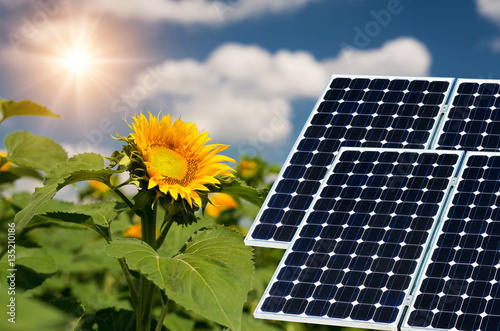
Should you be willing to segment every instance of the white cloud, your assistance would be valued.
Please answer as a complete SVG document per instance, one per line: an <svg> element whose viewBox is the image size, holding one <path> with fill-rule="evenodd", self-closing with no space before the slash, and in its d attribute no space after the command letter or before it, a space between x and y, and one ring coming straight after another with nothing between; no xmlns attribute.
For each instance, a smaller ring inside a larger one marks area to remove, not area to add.
<svg viewBox="0 0 500 331"><path fill-rule="evenodd" d="M98 9L120 16L124 17L150 21L170 21L185 24L195 23L208 24L213 24L243 20L244 19L266 13L277 13L301 7L314 0L220 0L213 1L203 0L185 0L181 1L173 0L148 0L147 5L142 1L138 0L120 1L122 0L95 0L90 4Z"/></svg>
<svg viewBox="0 0 500 331"><path fill-rule="evenodd" d="M141 0L87 0L82 5L81 10L92 10L130 19L135 19L143 21L165 21L183 24L208 24L213 25L229 23L267 14L276 14L297 9L317 0L197 0L149 0L145 2ZM46 8L50 16L52 12L57 12L69 4L79 6L80 4L74 3L69 0L54 0L50 1L38 1L36 8ZM30 0L0 0L0 3L14 9L31 2Z"/></svg>
<svg viewBox="0 0 500 331"><path fill-rule="evenodd" d="M500 38L498 38L494 40L493 41L491 44L491 47L493 51L500 54Z"/></svg>
<svg viewBox="0 0 500 331"><path fill-rule="evenodd" d="M477 9L479 13L483 16L496 23L500 26L500 1L496 0L476 0ZM500 53L500 38L497 38L488 42L490 47L492 51L496 53Z"/></svg>
<svg viewBox="0 0 500 331"><path fill-rule="evenodd" d="M191 59L167 61L160 65L165 75L165 81L155 89L148 92L149 98L160 103L159 107L175 116L181 116L184 120L197 122L199 128L210 132L211 136L228 143L243 142L257 139L262 143L278 142L289 137L292 127L291 119L291 102L298 98L317 99L332 74L366 74L419 76L428 74L431 61L431 56L424 45L412 38L400 38L388 42L378 49L341 53L337 57L320 60L315 59L309 52L281 50L273 54L260 47L235 44L225 44L218 48L202 63ZM143 78L139 75L138 82Z"/></svg>
<svg viewBox="0 0 500 331"><path fill-rule="evenodd" d="M496 0L476 0L477 9L480 14L500 24L500 1Z"/></svg>

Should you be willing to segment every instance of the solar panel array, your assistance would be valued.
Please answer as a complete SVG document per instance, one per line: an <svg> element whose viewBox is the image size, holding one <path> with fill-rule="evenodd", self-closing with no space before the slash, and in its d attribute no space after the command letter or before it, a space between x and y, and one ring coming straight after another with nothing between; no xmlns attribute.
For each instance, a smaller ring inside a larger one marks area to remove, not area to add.
<svg viewBox="0 0 500 331"><path fill-rule="evenodd" d="M373 328L378 324L386 325L388 330L396 326L403 311L403 301L410 288L412 280L449 186L450 180L455 172L461 152L438 151L359 149L343 148L315 201L292 244L285 255L256 312L257 317L273 319L287 317L293 320L308 322L311 318L317 323L347 325L357 322L366 327Z"/></svg>
<svg viewBox="0 0 500 331"><path fill-rule="evenodd" d="M406 327L422 327L449 330L479 330L498 331L500 324L500 182L500 154L469 153L460 178L437 241L433 247L432 254L427 264L406 323Z"/></svg>
<svg viewBox="0 0 500 331"><path fill-rule="evenodd" d="M314 109L288 160L251 229L246 239L247 244L272 247L286 248L307 211L338 150L343 146L398 148L426 148L430 142L431 134L435 131L442 105L447 98L452 80L444 78L359 77L334 76L331 80Z"/></svg>
<svg viewBox="0 0 500 331"><path fill-rule="evenodd" d="M254 315L261 318L387 330L416 330L487 331L499 330L500 320L500 152L500 96L500 81L460 79L334 76L315 107L290 156L245 241L252 245L288 248Z"/></svg>

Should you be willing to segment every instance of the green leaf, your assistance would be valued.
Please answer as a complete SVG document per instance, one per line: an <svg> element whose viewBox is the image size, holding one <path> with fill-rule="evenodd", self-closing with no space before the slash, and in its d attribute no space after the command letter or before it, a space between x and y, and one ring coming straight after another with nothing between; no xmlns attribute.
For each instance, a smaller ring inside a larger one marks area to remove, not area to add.
<svg viewBox="0 0 500 331"><path fill-rule="evenodd" d="M37 170L23 167L12 167L7 171L1 171L0 174L0 184L12 183L13 182L18 179L22 177L28 177L37 179L41 181L43 180L43 177Z"/></svg>
<svg viewBox="0 0 500 331"><path fill-rule="evenodd" d="M60 221L81 224L93 228L96 226L104 227L108 227L110 222L116 219L119 213L125 210L126 206L125 204L112 201L104 201L82 205L76 205L72 203L65 202L54 200L47 203L39 210L39 214L34 217L28 226L34 226L49 221Z"/></svg>
<svg viewBox="0 0 500 331"><path fill-rule="evenodd" d="M203 219L202 217L198 222L193 224L189 226L184 226L176 224L173 224L169 231L165 240L168 244L164 244L158 249L158 253L162 256L172 256L178 253L179 251L184 245L191 237L194 233L202 228L207 227L213 225L213 220Z"/></svg>
<svg viewBox="0 0 500 331"><path fill-rule="evenodd" d="M244 313L242 317L242 329L246 331L280 331L283 329L279 327L272 325L273 321L264 320L255 318L249 314L248 313Z"/></svg>
<svg viewBox="0 0 500 331"><path fill-rule="evenodd" d="M160 257L151 247L139 240L127 239L113 241L107 248L107 253L116 258L125 258L130 268L139 271L163 290L170 299L190 310L205 317L234 330L240 330L243 307L247 294L250 289L253 270L252 249L244 245L242 235L225 227L215 226L198 232L187 242L178 255L171 257Z"/></svg>
<svg viewBox="0 0 500 331"><path fill-rule="evenodd" d="M180 331L193 330L195 326L195 321L191 319L185 318L175 313L170 313L172 314L167 314L165 319L164 324L170 331Z"/></svg>
<svg viewBox="0 0 500 331"><path fill-rule="evenodd" d="M146 190L142 189L144 190L139 190L139 192L133 197L134 203L133 209L135 213L136 213L142 217L143 217L145 213L144 211L148 209L150 209L151 210L153 205L156 198L156 194L154 190Z"/></svg>
<svg viewBox="0 0 500 331"><path fill-rule="evenodd" d="M84 331L91 331L95 330L102 331L132 331L136 330L136 317L135 312L128 310L121 309L117 311L115 308L108 308L106 309L100 310L94 314L83 317L78 329ZM151 329L154 330L157 324L157 320L153 320L151 324ZM162 327L161 331L167 331L167 327ZM97 329L94 328L97 323Z"/></svg>
<svg viewBox="0 0 500 331"><path fill-rule="evenodd" d="M79 224L92 229L109 240L109 225L120 213L126 209L126 204L110 201L106 201L89 204L80 205L76 205L72 203L55 200L51 200L42 207L27 226L32 227L38 226L46 223L55 221Z"/></svg>
<svg viewBox="0 0 500 331"><path fill-rule="evenodd" d="M108 169L104 169L104 161L101 156L93 153L84 153L75 156L67 161L56 164L47 175L43 187L36 188L34 193L30 201L26 207L16 214L15 220L18 231L23 229L38 211L40 207L48 201L61 189L66 186L80 181L91 180L97 180L103 182L109 181L110 176L121 171Z"/></svg>
<svg viewBox="0 0 500 331"><path fill-rule="evenodd" d="M12 133L5 137L4 143L7 150L7 160L17 165L24 167L41 170L48 173L51 167L55 164L66 160L68 156L65 150L58 144L49 138L45 137L36 136L26 131L18 131Z"/></svg>
<svg viewBox="0 0 500 331"><path fill-rule="evenodd" d="M43 116L60 118L60 116L53 113L45 107L29 100L15 101L11 100L7 101L7 100L0 99L0 109L2 117L0 120L0 123L4 121L7 118L15 116L24 116L28 115L37 116Z"/></svg>
<svg viewBox="0 0 500 331"><path fill-rule="evenodd" d="M9 286L6 280L8 275L11 273L8 271L7 270L11 268L12 268L7 261L7 260L5 257L4 259L0 261L0 276L2 280L1 282L0 280L0 288L1 292L7 292L5 289L5 285L8 289Z"/></svg>
<svg viewBox="0 0 500 331"><path fill-rule="evenodd" d="M111 270L115 274L121 274L121 269L116 260L108 256L105 252L105 248L108 244L93 232L85 228L66 229L52 228L38 228L37 230L30 233L30 236L38 246L46 247L47 252L53 257L60 273L70 273L74 274L81 273L99 273L105 270ZM80 282L79 278L74 278L75 282ZM81 292L89 293L88 288ZM103 289L96 288L97 293ZM90 284L99 285L91 282ZM110 297L110 293L106 293Z"/></svg>
<svg viewBox="0 0 500 331"><path fill-rule="evenodd" d="M257 206L257 207L261 207L265 200L269 189L256 189L249 186L241 180L235 177L229 184L224 184L219 192L225 193L234 197L243 199Z"/></svg>
<svg viewBox="0 0 500 331"><path fill-rule="evenodd" d="M19 176L9 171L1 171L0 174L0 185L3 184L11 183L18 179L19 177Z"/></svg>
<svg viewBox="0 0 500 331"><path fill-rule="evenodd" d="M53 258L47 253L45 249L41 248L27 248L20 246L16 246L17 249L16 254L16 264L22 265L31 269L39 273L45 274L49 274L57 272L57 267Z"/></svg>
<svg viewBox="0 0 500 331"><path fill-rule="evenodd" d="M40 172L34 169L25 167L11 167L8 171L20 177L28 177L37 179L41 181L44 179Z"/></svg>

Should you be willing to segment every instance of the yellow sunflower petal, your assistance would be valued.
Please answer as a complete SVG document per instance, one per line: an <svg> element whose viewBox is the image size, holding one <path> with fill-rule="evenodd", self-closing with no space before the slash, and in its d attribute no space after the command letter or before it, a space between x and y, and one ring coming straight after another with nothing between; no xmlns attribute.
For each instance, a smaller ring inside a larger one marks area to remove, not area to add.
<svg viewBox="0 0 500 331"><path fill-rule="evenodd" d="M156 186L158 184L152 179L150 179L148 185L148 189L150 189Z"/></svg>
<svg viewBox="0 0 500 331"><path fill-rule="evenodd" d="M0 168L0 172L4 171L8 171L10 168L10 162L6 161L5 163L1 164ZM7 154L3 152L0 152L0 156L5 158L6 156L7 158Z"/></svg>

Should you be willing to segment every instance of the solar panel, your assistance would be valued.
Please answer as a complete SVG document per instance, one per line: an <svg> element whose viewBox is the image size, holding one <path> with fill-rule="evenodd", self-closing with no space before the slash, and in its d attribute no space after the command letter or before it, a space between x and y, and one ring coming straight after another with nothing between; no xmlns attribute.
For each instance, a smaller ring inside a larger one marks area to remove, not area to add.
<svg viewBox="0 0 500 331"><path fill-rule="evenodd" d="M436 220L449 192L450 181L454 175L462 152L407 149L383 149L343 147L337 156L310 209L284 256L254 314L258 318L360 327L385 330L396 330L404 309L404 299L411 288L427 243L436 226Z"/></svg>
<svg viewBox="0 0 500 331"><path fill-rule="evenodd" d="M450 107L443 125L440 130L438 140L434 147L438 149L478 151L500 151L500 80L482 80L458 79Z"/></svg>
<svg viewBox="0 0 500 331"><path fill-rule="evenodd" d="M286 248L311 204L332 162L341 146L345 146L422 149L428 147L431 136L437 126L440 110L447 97L453 79L438 78L384 77L362 76L333 76L317 103L268 197L247 236L245 242L250 245Z"/></svg>
<svg viewBox="0 0 500 331"><path fill-rule="evenodd" d="M440 329L455 331L459 330L498 331L500 323L500 163L500 153L468 153L464 166L441 229L435 243L413 303L404 325L404 330Z"/></svg>

